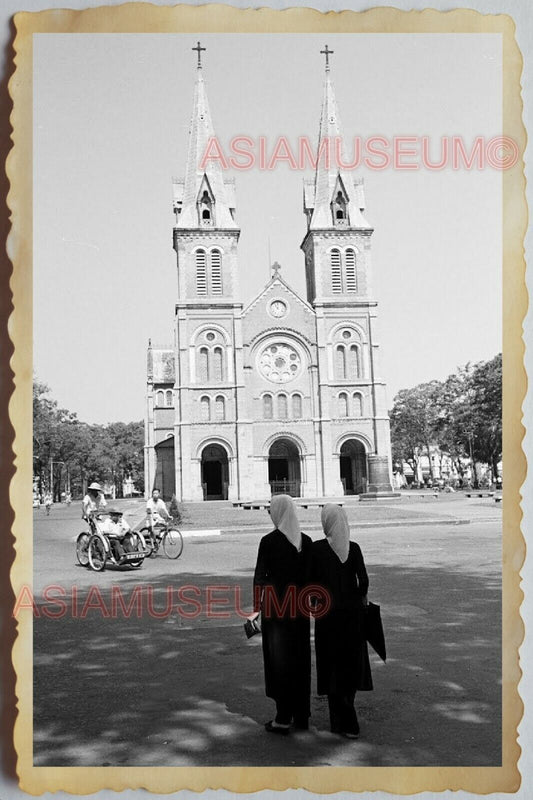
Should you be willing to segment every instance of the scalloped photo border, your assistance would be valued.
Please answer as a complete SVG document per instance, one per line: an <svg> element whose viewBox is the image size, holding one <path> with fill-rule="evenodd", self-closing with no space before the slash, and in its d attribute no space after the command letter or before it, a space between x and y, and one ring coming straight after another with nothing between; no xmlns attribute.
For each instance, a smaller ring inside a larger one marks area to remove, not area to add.
<svg viewBox="0 0 533 800"><path fill-rule="evenodd" d="M223 5L161 7L140 3L94 8L81 11L57 10L15 14L15 71L8 85L12 101L13 146L5 166L10 185L8 200L13 225L8 240L8 253L13 265L11 284L14 308L7 324L14 351L11 362L15 386L8 410L14 430L15 473L10 486L10 499L15 518L13 527L16 555L10 576L15 597L24 586L32 585L32 390L32 36L38 33L260 33L500 33L503 51L503 135L515 138L522 156L513 168L503 172L503 266L504 444L505 479L503 511L503 684L502 767L297 767L293 768L89 767L34 767L32 757L33 722L32 667L32 615L22 615L17 621L17 637L13 648L18 714L13 731L21 789L31 794L60 791L83 795L105 789L119 790L141 788L161 794L184 789L199 791L222 788L234 792L298 788L320 793L378 790L407 794L425 791L463 790L481 794L516 791L520 785L518 727L524 708L519 692L519 649L525 631L521 616L520 570L525 556L525 542L521 532L520 490L526 476L526 459L521 446L523 437L522 406L526 390L522 328L527 306L525 279L524 239L528 223L523 158L526 142L520 87L522 57L514 37L515 24L509 16L484 14L471 10L405 12L392 8L324 13L308 8L242 10Z"/></svg>

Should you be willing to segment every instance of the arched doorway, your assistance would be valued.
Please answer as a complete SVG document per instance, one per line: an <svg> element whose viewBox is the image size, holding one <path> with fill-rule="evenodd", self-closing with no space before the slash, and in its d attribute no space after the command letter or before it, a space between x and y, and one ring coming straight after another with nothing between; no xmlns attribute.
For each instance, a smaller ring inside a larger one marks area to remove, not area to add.
<svg viewBox="0 0 533 800"><path fill-rule="evenodd" d="M361 494L367 492L367 459L365 447L359 440L353 439L344 442L340 451L340 475L344 490L344 495Z"/></svg>
<svg viewBox="0 0 533 800"><path fill-rule="evenodd" d="M270 446L268 460L268 478L272 494L288 494L294 497L300 497L301 483L300 454L297 445L288 438L279 438Z"/></svg>
<svg viewBox="0 0 533 800"><path fill-rule="evenodd" d="M169 501L175 493L175 477L174 438L175 437L171 436L155 446L156 462L156 469L154 483L152 488L158 488L164 500Z"/></svg>
<svg viewBox="0 0 533 800"><path fill-rule="evenodd" d="M220 444L210 444L203 449L201 459L201 469L203 494L204 500L225 500L228 496L229 475L228 456L226 451Z"/></svg>

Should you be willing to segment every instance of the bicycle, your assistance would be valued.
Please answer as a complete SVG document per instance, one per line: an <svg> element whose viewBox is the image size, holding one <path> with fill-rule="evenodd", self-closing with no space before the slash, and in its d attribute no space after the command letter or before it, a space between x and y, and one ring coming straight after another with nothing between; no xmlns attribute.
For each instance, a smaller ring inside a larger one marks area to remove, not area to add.
<svg viewBox="0 0 533 800"><path fill-rule="evenodd" d="M153 525L147 525L139 530L144 539L148 558L159 551L161 545L165 554L170 559L175 559L179 558L183 550L183 537L179 529L173 526L173 520L168 523Z"/></svg>

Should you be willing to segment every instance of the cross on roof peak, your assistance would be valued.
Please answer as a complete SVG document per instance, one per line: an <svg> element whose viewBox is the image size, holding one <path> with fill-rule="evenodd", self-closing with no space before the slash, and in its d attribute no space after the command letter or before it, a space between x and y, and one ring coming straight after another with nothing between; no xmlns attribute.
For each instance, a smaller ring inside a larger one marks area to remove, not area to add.
<svg viewBox="0 0 533 800"><path fill-rule="evenodd" d="M279 277L279 273L281 269L281 265L276 261L272 266L273 274L273 278L275 278Z"/></svg>
<svg viewBox="0 0 533 800"><path fill-rule="evenodd" d="M325 49L320 51L320 53L325 55L325 67L327 72L329 72L329 56L333 54L334 52L335 51L329 49L328 45L326 43L325 48Z"/></svg>
<svg viewBox="0 0 533 800"><path fill-rule="evenodd" d="M206 48L201 46L199 41L198 40L196 47L191 48L192 50L197 52L198 58L198 62L197 66L200 70L202 66L201 61L201 53L202 51L206 51Z"/></svg>

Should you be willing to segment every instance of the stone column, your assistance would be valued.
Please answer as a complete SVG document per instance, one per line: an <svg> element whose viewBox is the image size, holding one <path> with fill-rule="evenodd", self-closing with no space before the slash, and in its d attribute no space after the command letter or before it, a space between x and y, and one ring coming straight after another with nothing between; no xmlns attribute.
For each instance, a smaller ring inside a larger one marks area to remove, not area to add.
<svg viewBox="0 0 533 800"><path fill-rule="evenodd" d="M383 492L391 492L392 488L389 475L389 461L387 456L372 454L368 456L368 493Z"/></svg>

